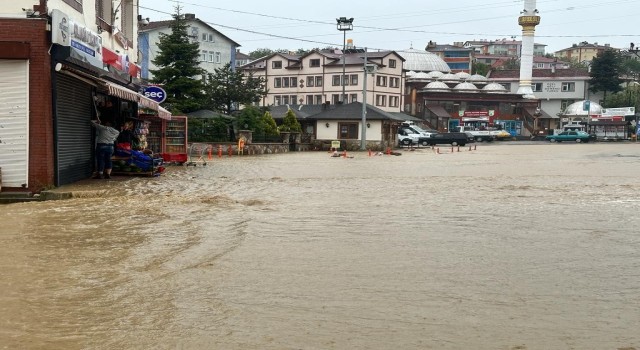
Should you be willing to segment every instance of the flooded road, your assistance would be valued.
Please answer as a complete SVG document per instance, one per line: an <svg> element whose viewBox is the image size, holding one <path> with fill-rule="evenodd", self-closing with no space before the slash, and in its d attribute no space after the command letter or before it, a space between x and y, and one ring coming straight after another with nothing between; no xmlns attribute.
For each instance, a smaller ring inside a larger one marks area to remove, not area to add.
<svg viewBox="0 0 640 350"><path fill-rule="evenodd" d="M477 150L441 148L442 155L424 148L398 156L368 156L364 153L348 154L354 158L333 158L322 152L214 159L207 167L171 167L160 178L134 178L123 181L94 180L88 185L69 186L81 196L70 200L0 205L0 349L640 349L640 180L640 144L478 144Z"/></svg>

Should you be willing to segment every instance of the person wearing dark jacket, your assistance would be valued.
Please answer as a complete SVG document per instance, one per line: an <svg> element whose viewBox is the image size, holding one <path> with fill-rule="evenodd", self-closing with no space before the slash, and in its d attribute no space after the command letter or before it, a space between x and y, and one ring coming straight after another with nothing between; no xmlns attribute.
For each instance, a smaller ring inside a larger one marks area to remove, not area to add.
<svg viewBox="0 0 640 350"><path fill-rule="evenodd" d="M100 179L105 178L109 180L112 169L112 157L114 153L114 143L119 134L118 130L112 127L110 122L105 122L103 126L99 120L92 120L92 125L96 130L96 145L95 154L97 165L97 173L92 177L95 179Z"/></svg>

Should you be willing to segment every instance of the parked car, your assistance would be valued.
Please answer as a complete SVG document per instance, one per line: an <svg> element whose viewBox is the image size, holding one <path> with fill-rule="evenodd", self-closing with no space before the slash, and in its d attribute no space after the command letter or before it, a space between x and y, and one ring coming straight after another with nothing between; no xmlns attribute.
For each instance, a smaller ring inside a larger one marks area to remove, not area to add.
<svg viewBox="0 0 640 350"><path fill-rule="evenodd" d="M592 136L586 132L577 130L568 130L555 135L549 135L545 138L551 142L574 141L578 143L583 142L588 142L592 140Z"/></svg>
<svg viewBox="0 0 640 350"><path fill-rule="evenodd" d="M421 144L425 146L433 146L437 144L449 144L453 146L464 146L468 143L474 142L474 136L469 133L461 132L450 132L448 133L440 133L432 134L429 138L421 139Z"/></svg>

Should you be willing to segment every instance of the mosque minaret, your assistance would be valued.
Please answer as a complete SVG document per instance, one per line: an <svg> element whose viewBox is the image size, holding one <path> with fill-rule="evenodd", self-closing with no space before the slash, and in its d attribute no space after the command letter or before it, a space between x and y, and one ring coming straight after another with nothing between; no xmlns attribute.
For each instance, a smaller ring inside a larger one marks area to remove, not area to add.
<svg viewBox="0 0 640 350"><path fill-rule="evenodd" d="M523 95L524 98L535 98L533 93L532 86L533 57L534 45L534 38L535 28L540 22L540 17L536 8L536 0L524 0L524 8L518 20L519 25L522 26L522 42L520 62L520 78L519 87L516 93Z"/></svg>

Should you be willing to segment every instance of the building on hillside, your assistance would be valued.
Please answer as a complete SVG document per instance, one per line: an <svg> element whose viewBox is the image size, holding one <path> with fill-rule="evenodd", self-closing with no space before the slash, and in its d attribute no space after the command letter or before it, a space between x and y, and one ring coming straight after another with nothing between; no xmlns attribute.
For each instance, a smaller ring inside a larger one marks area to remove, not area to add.
<svg viewBox="0 0 640 350"><path fill-rule="evenodd" d="M554 56L559 58L565 61L571 61L587 63L592 61L594 57L598 56L598 55L606 50L620 51L619 49L613 48L609 44L601 45L597 43L592 44L585 41L578 44L574 44L570 47L555 52Z"/></svg>
<svg viewBox="0 0 640 350"><path fill-rule="evenodd" d="M239 67L248 64L253 59L248 55L243 53L238 49L236 50L235 61L235 67Z"/></svg>
<svg viewBox="0 0 640 350"><path fill-rule="evenodd" d="M200 60L200 66L209 73L214 73L216 68L221 68L227 64L231 64L232 69L235 69L237 49L240 45L205 22L196 18L195 14L190 14L186 13L184 17L187 23L187 32L193 42L199 42L201 55ZM147 25L141 28L138 35L138 39L140 43L141 63L142 68L141 77L146 80L152 80L153 78L151 71L159 68L152 62L159 51L158 45L161 34L171 34L171 20L151 22Z"/></svg>
<svg viewBox="0 0 640 350"><path fill-rule="evenodd" d="M452 45L439 45L435 42L429 41L426 48L426 51L431 52L437 55L448 65L452 72L462 72L471 73L474 49L463 47L463 43L455 43Z"/></svg>
<svg viewBox="0 0 640 350"><path fill-rule="evenodd" d="M518 58L521 56L522 48L522 41L510 40L503 38L504 39L492 40L485 40L487 39L480 40L466 41L463 45L463 47L472 49L476 54L493 55ZM544 56L546 47L548 45L542 44L534 44L534 50L533 52L534 56Z"/></svg>
<svg viewBox="0 0 640 350"><path fill-rule="evenodd" d="M259 105L266 106L291 105L297 104L312 105L330 104L334 105L343 103L343 80L344 82L345 103L363 102L363 93L365 81L364 71L365 59L370 72L366 76L366 102L384 111L401 112L404 79L403 68L404 57L394 51L369 52L359 49L349 49L343 54L339 51L313 51L304 55L277 53L261 58L239 68L247 75L252 74L256 77L266 78L268 93ZM345 78L341 79L343 68Z"/></svg>
<svg viewBox="0 0 640 350"><path fill-rule="evenodd" d="M532 89L536 98L540 100L540 106L541 112L554 118L560 114L570 105L578 101L585 100L591 100L601 103L602 93L591 93L588 89L588 85L590 78L589 72L584 69L553 69L534 69L532 79ZM487 76L490 80L502 85L511 92L516 92L518 88L519 74L519 70L492 70Z"/></svg>
<svg viewBox="0 0 640 350"><path fill-rule="evenodd" d="M35 192L47 187L63 185L91 177L93 171L94 139L90 122L99 112L102 120L115 121L119 118L136 117L141 106L170 117L157 103L139 94L140 72L137 39L138 24L137 1L89 0L37 1L16 0L0 2L0 75L4 84L0 84L0 106L12 106L0 109L0 161L2 190L10 189Z"/></svg>
<svg viewBox="0 0 640 350"><path fill-rule="evenodd" d="M556 69L567 69L571 67L569 63L558 60L558 58L551 58L543 56L533 56L533 62L532 69L551 69L553 66ZM481 59L483 63L486 62L491 62L490 66L493 69L499 69L503 68L503 67L514 58L501 56L483 55L478 55L476 59L479 60Z"/></svg>

